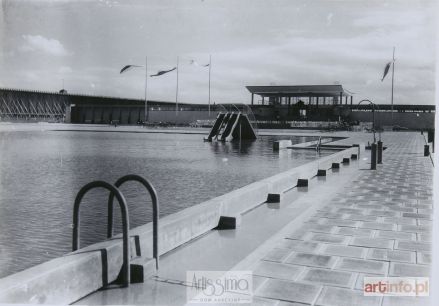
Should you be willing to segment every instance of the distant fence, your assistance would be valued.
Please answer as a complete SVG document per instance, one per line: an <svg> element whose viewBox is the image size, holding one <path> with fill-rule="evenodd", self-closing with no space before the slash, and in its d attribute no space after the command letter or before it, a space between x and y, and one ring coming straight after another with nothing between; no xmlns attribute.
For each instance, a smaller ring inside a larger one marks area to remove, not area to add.
<svg viewBox="0 0 439 306"><path fill-rule="evenodd" d="M435 124L435 112L393 112L393 121L391 112L375 112L375 123L377 127L382 126L388 126L392 125L401 127L413 130L428 129L434 128ZM349 119L353 121L366 122L372 122L372 113L367 111L356 111L349 114Z"/></svg>

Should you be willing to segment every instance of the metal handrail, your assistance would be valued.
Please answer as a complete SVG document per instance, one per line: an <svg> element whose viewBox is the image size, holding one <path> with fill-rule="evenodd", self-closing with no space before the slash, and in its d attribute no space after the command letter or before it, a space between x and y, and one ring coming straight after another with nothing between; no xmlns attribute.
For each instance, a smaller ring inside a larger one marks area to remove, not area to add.
<svg viewBox="0 0 439 306"><path fill-rule="evenodd" d="M89 183L82 187L75 198L73 216L73 232L72 251L75 251L79 249L79 227L80 223L79 210L81 202L85 194L92 189L97 188L104 188L110 191L111 195L115 195L118 201L119 205L121 209L122 223L123 237L123 255L122 278L122 287L129 287L130 275L130 268L129 264L130 252L128 244L129 224L129 217L127 204L125 199L122 193L114 186L104 181L94 181Z"/></svg>
<svg viewBox="0 0 439 306"><path fill-rule="evenodd" d="M118 179L114 185L118 188L126 182L131 181L136 181L142 184L148 191L150 195L152 200L153 212L153 258L155 258L157 271L159 267L158 240L158 231L159 209L159 204L156 190L150 182L144 178L138 175L130 174L131 175L126 175ZM111 238L113 235L113 206L114 194L110 193L108 201L108 217L107 238Z"/></svg>
<svg viewBox="0 0 439 306"><path fill-rule="evenodd" d="M362 102L366 102L370 103L371 106L372 104L372 115L373 125L372 132L373 130L374 143L376 143L376 139L375 132L376 134L375 121L375 107L379 109L378 105L377 105L368 99L364 99L358 102L357 109ZM379 137L379 141L381 141L381 115L380 118L380 130L378 131Z"/></svg>
<svg viewBox="0 0 439 306"><path fill-rule="evenodd" d="M316 145L316 151L320 152L322 143L322 138L323 137L319 136L318 143Z"/></svg>

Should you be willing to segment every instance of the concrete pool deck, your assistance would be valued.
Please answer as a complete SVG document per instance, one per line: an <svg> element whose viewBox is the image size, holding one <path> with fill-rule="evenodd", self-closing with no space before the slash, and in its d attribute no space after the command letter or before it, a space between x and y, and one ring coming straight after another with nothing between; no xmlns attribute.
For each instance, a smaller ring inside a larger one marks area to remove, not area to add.
<svg viewBox="0 0 439 306"><path fill-rule="evenodd" d="M132 284L129 288L100 290L78 301L77 304L186 305L186 271L201 270L252 270L254 277L253 282L254 304L275 305L426 305L429 300L419 297L364 297L362 290L362 280L364 276L407 276L428 277L430 272L432 217L433 210L432 189L433 168L430 158L423 156L424 137L419 133L390 132L383 134L383 142L388 148L383 155L383 165L379 165L376 171L368 170L370 152L362 153L360 159L331 173L324 179L314 178L307 189L294 188L286 193L280 204L276 205L265 203L243 215L241 226L234 230L214 230L161 256L161 266L157 275L149 278L144 284ZM348 144L371 141L373 135L364 133L340 132L329 135L350 137L336 142L339 144Z"/></svg>

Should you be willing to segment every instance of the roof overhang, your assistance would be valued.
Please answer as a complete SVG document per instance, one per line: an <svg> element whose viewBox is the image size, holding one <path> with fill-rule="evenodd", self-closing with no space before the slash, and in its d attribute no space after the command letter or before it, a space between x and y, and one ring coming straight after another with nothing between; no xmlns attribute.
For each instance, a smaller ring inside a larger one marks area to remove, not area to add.
<svg viewBox="0 0 439 306"><path fill-rule="evenodd" d="M292 86L246 86L250 93L259 95L265 97L339 97L340 95L345 96L350 96L350 94L345 91L341 85L296 85Z"/></svg>

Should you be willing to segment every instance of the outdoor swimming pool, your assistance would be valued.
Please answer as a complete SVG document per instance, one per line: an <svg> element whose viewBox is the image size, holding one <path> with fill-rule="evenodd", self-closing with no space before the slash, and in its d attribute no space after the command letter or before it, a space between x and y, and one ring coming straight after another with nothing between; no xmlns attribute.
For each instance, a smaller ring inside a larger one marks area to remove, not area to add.
<svg viewBox="0 0 439 306"><path fill-rule="evenodd" d="M73 201L80 187L93 180L103 180L113 183L121 176L132 173L141 175L150 180L156 188L159 196L161 216L167 215L238 188L258 180L311 161L332 152L299 151L285 150L279 153L271 151L273 141L279 139L290 139L295 143L313 140L309 137L263 136L251 143L214 143L203 142L203 135L68 131L55 131L41 129L36 124L34 129L17 130L0 128L0 278L69 252L71 247ZM95 190L88 193L81 208L81 246L105 239L106 227L106 209L107 193L102 190ZM151 221L151 205L145 191L135 183L128 183L121 188L129 205L131 228Z"/></svg>

